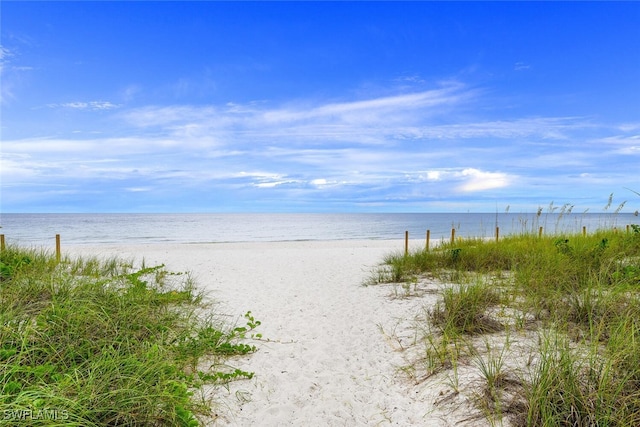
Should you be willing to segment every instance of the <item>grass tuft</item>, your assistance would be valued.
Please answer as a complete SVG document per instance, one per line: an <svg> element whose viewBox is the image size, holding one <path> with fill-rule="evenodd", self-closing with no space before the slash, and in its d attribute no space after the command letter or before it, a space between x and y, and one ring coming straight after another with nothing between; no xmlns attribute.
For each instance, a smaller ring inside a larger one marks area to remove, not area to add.
<svg viewBox="0 0 640 427"><path fill-rule="evenodd" d="M0 409L6 420L25 421L34 426L45 425L93 426L106 425L147 425L198 426L201 420L214 414L211 407L192 398L194 392L206 384L218 384L242 378L251 378L252 373L226 367L224 361L233 355L253 352L256 348L242 341L260 323L247 314L247 326L232 328L219 323L211 313L205 297L194 285L188 275L172 273L161 266L135 268L133 264L115 258L103 261L93 258L64 259L60 264L48 253L10 247L0 253Z"/></svg>
<svg viewBox="0 0 640 427"><path fill-rule="evenodd" d="M500 296L496 291L481 283L474 284L463 284L455 288L451 287L444 290L442 301L436 305L430 313L431 322L439 327L443 335L454 337L465 334L470 335L497 331L501 329L501 325L487 314L487 308L500 303Z"/></svg>

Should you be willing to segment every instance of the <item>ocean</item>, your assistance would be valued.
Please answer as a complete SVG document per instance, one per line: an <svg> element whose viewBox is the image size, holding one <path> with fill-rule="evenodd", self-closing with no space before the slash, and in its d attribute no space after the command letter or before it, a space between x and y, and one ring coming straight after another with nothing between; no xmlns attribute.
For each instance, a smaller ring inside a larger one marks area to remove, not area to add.
<svg viewBox="0 0 640 427"><path fill-rule="evenodd" d="M625 213L610 214L572 213L568 214L548 213L539 214L497 213L332 213L313 214L303 213L279 214L217 214L213 213L189 214L29 214L7 213L0 215L0 234L4 234L6 243L29 246L51 246L55 241L55 235L60 233L62 243L75 245L92 244L189 243L213 243L232 242L373 239L404 239L404 233L408 230L410 239L424 239L428 229L432 239L450 238L452 227L460 237L492 237L497 225L502 235L527 232L536 233L541 225L546 233L580 232L584 226L591 232L599 228L624 228L629 224L640 224L640 217Z"/></svg>

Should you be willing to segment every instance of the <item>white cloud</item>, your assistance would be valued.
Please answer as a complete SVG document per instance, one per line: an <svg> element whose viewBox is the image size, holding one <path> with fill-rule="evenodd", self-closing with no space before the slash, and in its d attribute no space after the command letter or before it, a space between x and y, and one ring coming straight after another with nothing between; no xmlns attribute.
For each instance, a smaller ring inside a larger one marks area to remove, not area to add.
<svg viewBox="0 0 640 427"><path fill-rule="evenodd" d="M594 140L593 144L601 145L604 149L598 154L607 154L621 156L634 156L640 154L640 134L634 133L628 135L615 135ZM635 132L636 128L630 128L630 132ZM607 148L609 147L613 147L613 149Z"/></svg>
<svg viewBox="0 0 640 427"><path fill-rule="evenodd" d="M317 188L322 189L333 188L344 185L355 184L355 182L351 182L344 180L340 181L335 179L317 178L309 181L309 184Z"/></svg>
<svg viewBox="0 0 640 427"><path fill-rule="evenodd" d="M283 181L279 181L261 182L253 183L252 185L258 188L273 188L277 186L288 184L295 184L300 182L296 180L281 180Z"/></svg>
<svg viewBox="0 0 640 427"><path fill-rule="evenodd" d="M104 161L106 159L121 159L125 157L136 155L143 155L151 157L169 152L180 155L181 150L192 148L179 139L167 138L142 137L108 138L76 138L72 139L58 138L32 138L20 140L13 140L3 141L3 153L26 154L36 157L53 159L57 161L80 159Z"/></svg>
<svg viewBox="0 0 640 427"><path fill-rule="evenodd" d="M125 191L136 193L140 193L152 191L154 189L151 187L127 187L129 188L125 188Z"/></svg>
<svg viewBox="0 0 640 427"><path fill-rule="evenodd" d="M510 185L513 178L504 173L498 172L488 172L472 168L462 170L459 174L465 181L463 184L458 187L459 191L467 193L472 192L476 192L506 187Z"/></svg>
<svg viewBox="0 0 640 427"><path fill-rule="evenodd" d="M640 130L640 122L636 123L625 123L618 126L618 130L625 132L630 132Z"/></svg>
<svg viewBox="0 0 640 427"><path fill-rule="evenodd" d="M289 178L286 174L265 172L260 171L248 172L242 171L238 173L226 174L217 175L214 179L239 179L247 182L247 185L258 188L272 188L289 184L299 184L301 181Z"/></svg>
<svg viewBox="0 0 640 427"><path fill-rule="evenodd" d="M640 155L640 145L635 145L637 146L629 146L621 148L618 150L616 150L616 154L623 155Z"/></svg>
<svg viewBox="0 0 640 427"><path fill-rule="evenodd" d="M485 171L477 168L467 167L465 168L444 168L425 171L407 172L405 176L406 181L410 183L416 183L431 186L435 185L443 190L467 193L483 191L493 189L508 187L516 180L516 176L501 172L497 172Z"/></svg>
<svg viewBox="0 0 640 427"><path fill-rule="evenodd" d="M161 107L155 106L150 106L127 111L122 114L122 118L133 125L142 128L159 126L157 127L167 128L181 122L209 124L218 114L219 110L211 106L198 107L178 105L176 106L165 106Z"/></svg>
<svg viewBox="0 0 640 427"><path fill-rule="evenodd" d="M0 153L0 174L2 185L8 184L12 182L21 181L27 179L31 179L37 175L37 171L43 167L38 162L34 162L28 155L2 152L4 153Z"/></svg>

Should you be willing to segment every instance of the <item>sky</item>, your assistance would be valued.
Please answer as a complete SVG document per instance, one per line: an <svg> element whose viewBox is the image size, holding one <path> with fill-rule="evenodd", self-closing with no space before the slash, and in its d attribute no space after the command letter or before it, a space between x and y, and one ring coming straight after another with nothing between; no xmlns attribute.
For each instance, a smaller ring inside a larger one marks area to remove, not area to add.
<svg viewBox="0 0 640 427"><path fill-rule="evenodd" d="M622 212L640 209L640 176L640 2L207 2L62 2L2 1L0 5L0 180L1 212L448 212L536 211L538 207L568 203L581 211L601 212L613 192L615 203L627 202Z"/></svg>

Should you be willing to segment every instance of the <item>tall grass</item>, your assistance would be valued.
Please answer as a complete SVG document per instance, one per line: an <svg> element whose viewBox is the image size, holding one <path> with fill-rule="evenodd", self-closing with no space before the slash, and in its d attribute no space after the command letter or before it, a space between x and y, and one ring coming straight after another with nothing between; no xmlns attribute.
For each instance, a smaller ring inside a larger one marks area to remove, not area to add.
<svg viewBox="0 0 640 427"><path fill-rule="evenodd" d="M10 247L0 253L0 409L4 422L28 425L103 426L161 426L196 426L213 413L210 404L193 399L194 392L204 385L251 377L252 373L226 368L224 362L230 355L251 353L256 348L242 342L248 330L260 324L247 314L249 326L233 328L216 321L205 298L187 275L168 272L163 266L137 267L116 258L102 261L94 258L65 259L60 263L49 253Z"/></svg>
<svg viewBox="0 0 640 427"><path fill-rule="evenodd" d="M427 339L427 353L431 354L433 348L439 348L438 339L451 347L451 339L467 340L470 336L500 330L500 324L492 316L492 307L498 305L506 312L519 313L520 318L534 319L540 338L540 344L531 359L530 373L519 380L523 400L518 414L512 414L512 424L534 426L596 426L640 426L640 226L633 225L628 232L602 229L591 235L565 234L542 236L529 232L503 237L500 241L477 239L459 239L454 242L444 242L432 251L421 250L406 255L391 255L386 258L384 268L394 273L384 277L389 281L416 280L416 276L427 275L451 284L443 291L442 299L430 312L429 322L436 328ZM489 383L490 376L485 364L479 363Z"/></svg>
<svg viewBox="0 0 640 427"><path fill-rule="evenodd" d="M473 284L464 284L456 288L448 288L443 291L443 300L430 311L430 316L432 323L439 327L443 335L450 337L454 337L465 334L478 334L500 330L500 325L484 314L490 306L500 303L500 296L496 291L481 283Z"/></svg>

